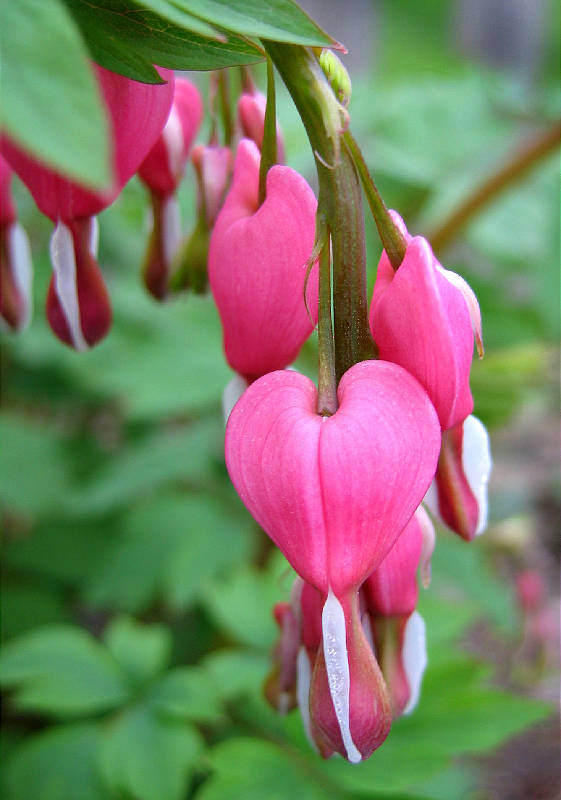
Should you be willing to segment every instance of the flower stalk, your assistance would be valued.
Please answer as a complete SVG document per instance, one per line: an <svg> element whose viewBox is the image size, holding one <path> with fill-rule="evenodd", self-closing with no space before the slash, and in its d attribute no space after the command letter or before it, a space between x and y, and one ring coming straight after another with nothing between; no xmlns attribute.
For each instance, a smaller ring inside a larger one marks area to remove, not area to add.
<svg viewBox="0 0 561 800"><path fill-rule="evenodd" d="M268 170L277 163L277 136L276 113L276 97L273 66L271 59L267 57L267 101L264 122L264 126L263 139L261 149L261 157L259 177L259 205L262 205L266 196L266 183Z"/></svg>

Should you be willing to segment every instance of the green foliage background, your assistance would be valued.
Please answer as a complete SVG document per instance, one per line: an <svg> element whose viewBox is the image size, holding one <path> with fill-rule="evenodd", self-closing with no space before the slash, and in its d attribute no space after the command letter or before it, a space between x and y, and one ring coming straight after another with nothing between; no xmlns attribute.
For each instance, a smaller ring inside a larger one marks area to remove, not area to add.
<svg viewBox="0 0 561 800"><path fill-rule="evenodd" d="M50 224L37 213L24 187L14 186L20 216L33 245L36 311L31 329L18 338L3 337L0 499L4 533L1 681L6 690L4 795L11 800L262 800L372 798L420 800L473 797L477 786L477 756L552 713L549 704L532 698L529 681L508 692L498 687L494 667L467 647L474 626L483 624L513 653L521 625L508 573L498 576L494 529L470 546L441 531L433 565L433 584L420 600L428 631L429 663L417 712L396 722L387 743L366 763L353 767L338 759L322 762L306 742L297 712L281 719L267 707L260 692L275 635L271 606L288 595L293 575L243 509L228 481L222 455L221 391L230 377L222 357L220 324L210 297L186 297L158 306L142 290L138 274L146 237L144 189L134 179L113 206L101 215L101 262L113 300L115 319L110 336L91 352L76 355L53 337L41 313L50 272L47 251ZM530 130L549 123L558 106L553 59L544 59L538 85L531 91L511 77L459 59L446 46L447 2L382 3L380 49L376 73L354 82L351 123L388 204L400 210L414 232L427 231ZM537 402L547 415L556 405L550 366L558 334L556 160L551 157L474 219L445 255L445 263L463 274L477 292L482 308L487 357L472 367L476 412L495 433ZM2 10L10 19L43 9L22 53L16 35L6 53L4 125L13 132L44 127L45 107L59 110L55 128L23 142L96 186L104 183L106 151L89 143L103 135L103 121L82 94L92 90L86 72L75 72L65 97L51 74L50 95L37 85L37 103L23 103L11 92L10 71L21 65L28 86L38 79L35 36L45 42L43 26L78 52L90 47L109 66L125 61L129 74L148 75L155 52L166 51L172 67L201 67L186 60L224 12L225 3L208 1L187 31L182 26L194 3L140 2L138 20L148 20L142 48L133 30L130 46L110 50L102 26L113 24L109 2L98 2L99 36L82 22L83 3L21 0ZM285 93L279 91L279 117L284 129L289 163L313 180L312 159L301 125ZM222 51L205 38L207 68L259 59L256 42L233 37ZM532 511L529 497L511 495L493 486L491 513L495 527ZM275 37L251 1L244 0L235 32ZM186 231L194 222L194 180L189 170L179 194ZM321 44L322 33L293 17L287 39ZM380 247L370 222L367 229L371 284ZM315 342L304 347L299 367L314 375ZM60 59L61 80L68 79L68 60ZM86 112L75 114L78 94ZM164 39L176 31L175 49Z"/></svg>

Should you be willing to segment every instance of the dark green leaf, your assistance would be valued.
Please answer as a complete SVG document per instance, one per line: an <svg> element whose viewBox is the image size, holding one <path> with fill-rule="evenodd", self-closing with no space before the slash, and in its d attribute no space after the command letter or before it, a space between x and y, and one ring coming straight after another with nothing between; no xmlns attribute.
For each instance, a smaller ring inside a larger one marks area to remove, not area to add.
<svg viewBox="0 0 561 800"><path fill-rule="evenodd" d="M95 60L107 68L120 72L134 79L152 82L159 80L152 63L172 69L191 70L209 70L256 62L263 59L263 52L257 45L244 38L231 34L226 42L216 41L214 29L166 0L139 2L132 0L95 0L86 5L77 0L65 0L84 36Z"/></svg>
<svg viewBox="0 0 561 800"><path fill-rule="evenodd" d="M171 635L169 629L162 625L141 625L131 618L127 617L120 617L113 621L105 631L104 639L111 654L134 684L141 685L161 672L169 661L171 650Z"/></svg>
<svg viewBox="0 0 561 800"><path fill-rule="evenodd" d="M34 736L21 746L5 766L8 795L7 800L112 800L112 796L104 786L100 776L97 761L100 736L98 727L91 724L78 724L51 728L47 731Z"/></svg>
<svg viewBox="0 0 561 800"><path fill-rule="evenodd" d="M0 658L0 682L6 687L15 689L13 700L18 709L57 714L79 714L92 713L112 708L124 702L128 696L128 689L120 670L104 648L92 637L81 629L68 626L56 626L33 631L6 645Z"/></svg>
<svg viewBox="0 0 561 800"><path fill-rule="evenodd" d="M173 0L177 6L215 25L243 35L310 46L330 46L334 44L334 40L319 28L315 22L292 0L237 0L233 3L229 0Z"/></svg>
<svg viewBox="0 0 561 800"><path fill-rule="evenodd" d="M16 142L49 165L90 186L101 189L111 183L108 142L108 127L98 93L95 79L87 61L87 51L71 18L58 0L20 0L3 4L0 46L2 54L2 127Z"/></svg>
<svg viewBox="0 0 561 800"><path fill-rule="evenodd" d="M105 731L101 752L101 766L104 777L116 796L130 796L138 800L180 800L185 794L187 780L193 768L201 746L199 735L188 724L159 718L145 707L136 706L117 717Z"/></svg>

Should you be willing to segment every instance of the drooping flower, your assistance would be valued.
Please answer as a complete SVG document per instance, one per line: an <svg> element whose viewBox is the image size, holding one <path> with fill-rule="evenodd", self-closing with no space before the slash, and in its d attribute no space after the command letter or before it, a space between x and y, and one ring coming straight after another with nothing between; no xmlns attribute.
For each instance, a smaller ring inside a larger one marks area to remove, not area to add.
<svg viewBox="0 0 561 800"><path fill-rule="evenodd" d="M32 309L32 268L30 248L26 233L17 220L17 214L11 193L11 185L12 171L6 161L0 155L0 324L13 331L22 331L30 321Z"/></svg>
<svg viewBox="0 0 561 800"><path fill-rule="evenodd" d="M473 410L473 401L469 385L469 376L475 336L478 348L482 353L480 312L475 296L466 282L458 274L443 269L436 259L428 242L422 236L410 237L400 217L392 211L393 218L402 230L407 242L406 254L399 268L395 272L384 250L379 263L370 312L370 322L373 336L379 348L381 358L401 365L417 378L429 395L437 411L442 428L446 430L463 421Z"/></svg>
<svg viewBox="0 0 561 800"><path fill-rule="evenodd" d="M320 593L322 605L322 647L317 655L310 684L310 718L323 753L338 751L354 762L368 756L386 737L390 723L389 705L382 677L363 632L358 605L358 587L382 562L421 501L435 470L440 443L440 429L434 408L419 383L400 366L380 361L366 361L355 365L342 377L338 389L339 408L331 418L317 415L317 389L309 379L293 371L277 371L254 382L240 398L229 417L226 433L226 462L230 476L244 504L304 580Z"/></svg>
<svg viewBox="0 0 561 800"><path fill-rule="evenodd" d="M149 189L151 195L153 226L144 263L143 275L146 286L154 297L162 300L167 294L172 262L180 243L180 218L176 192L183 175L190 149L201 123L203 106L199 91L191 82L183 78L176 78L175 83L173 101L167 121L160 135L138 170L139 176Z"/></svg>
<svg viewBox="0 0 561 800"><path fill-rule="evenodd" d="M293 361L304 341L312 332L317 315L317 267L313 269L308 282L307 297L312 320L306 308L304 293L307 261L313 250L315 230L316 199L310 187L302 177L289 167L274 166L268 171L266 198L260 207L258 200L259 168L260 158L257 146L249 140L242 140L238 147L232 184L211 235L208 266L210 285L222 320L225 355L230 366L249 381L274 370L283 368Z"/></svg>
<svg viewBox="0 0 561 800"><path fill-rule="evenodd" d="M106 334L111 322L111 309L108 295L95 257L97 236L94 216L109 205L136 171L161 131L170 109L173 92L173 72L159 68L160 76L168 82L160 85L141 84L93 64L92 68L97 79L109 122L112 151L113 183L106 191L93 191L69 179L39 162L6 137L2 137L1 150L10 165L27 186L41 211L55 223L56 228L51 241L50 252L54 272L47 296L47 316L53 330L62 341L80 351L94 344Z"/></svg>
<svg viewBox="0 0 561 800"><path fill-rule="evenodd" d="M210 144L194 147L191 157L197 181L197 221L195 227L183 245L177 259L178 266L170 287L175 291L190 288L196 293L203 293L208 287L208 256L210 236L223 202L231 172L233 155L229 147Z"/></svg>
<svg viewBox="0 0 561 800"><path fill-rule="evenodd" d="M364 610L362 623L370 629L377 658L388 687L394 717L412 712L418 701L422 676L427 663L424 620L416 610L418 596L417 570L420 564L423 583L427 586L430 579L430 558L434 547L435 533L431 521L421 505L382 562L360 587Z"/></svg>
<svg viewBox="0 0 561 800"><path fill-rule="evenodd" d="M434 480L428 491L425 502L431 512L446 525L466 540L470 541L485 530L487 523L487 488L492 465L488 433L483 424L471 414L463 421L443 433L441 451Z"/></svg>
<svg viewBox="0 0 561 800"><path fill-rule="evenodd" d="M260 150L262 145L264 136L264 125L267 100L266 96L257 90L243 92L238 101L238 117L244 137L253 140ZM278 163L284 163L284 143L281 129L278 122L276 126L277 142L277 159Z"/></svg>

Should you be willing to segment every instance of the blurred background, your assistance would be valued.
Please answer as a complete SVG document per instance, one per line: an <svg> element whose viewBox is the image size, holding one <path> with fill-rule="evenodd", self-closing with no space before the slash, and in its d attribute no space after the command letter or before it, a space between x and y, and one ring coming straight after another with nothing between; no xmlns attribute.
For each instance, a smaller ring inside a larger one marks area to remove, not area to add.
<svg viewBox="0 0 561 800"><path fill-rule="evenodd" d="M387 798L416 800L554 800L560 796L557 703L559 642L558 576L561 487L559 471L559 255L558 154L549 155L498 193L450 235L443 235L445 221L473 190L559 116L559 7L553 0L378 0L309 0L301 5L350 50L345 60L352 76L351 125L386 203L401 212L411 232L434 237L442 264L462 274L476 291L481 306L486 357L471 368L476 413L490 429L494 462L490 491L490 525L485 535L469 545L439 530L431 588L422 595L420 608L427 624L429 663L417 712L396 722L388 740L367 763L353 767L336 758L323 763L306 742L297 711L281 718L266 706L261 691L275 637L272 604L289 596L293 573L245 512L230 485L223 463L221 393L231 375L222 357L220 324L210 297L188 296L158 306L143 290L139 274L146 238L146 191L134 178L114 205L100 216L100 261L110 289L115 319L109 337L91 352L75 354L56 340L44 320L43 304L50 273L47 249L51 228L20 183L13 182L20 218L31 239L35 272L35 313L31 328L16 339L3 334L0 503L3 534L2 637L6 645L0 675L8 694L3 707L4 792L8 800L229 800ZM313 160L297 114L279 84L278 115L284 132L288 162L314 183ZM185 234L195 223L194 175L189 167L179 195ZM366 217L370 289L381 249L374 226ZM298 367L315 376L315 339L302 352ZM206 92L208 75L191 76Z"/></svg>

